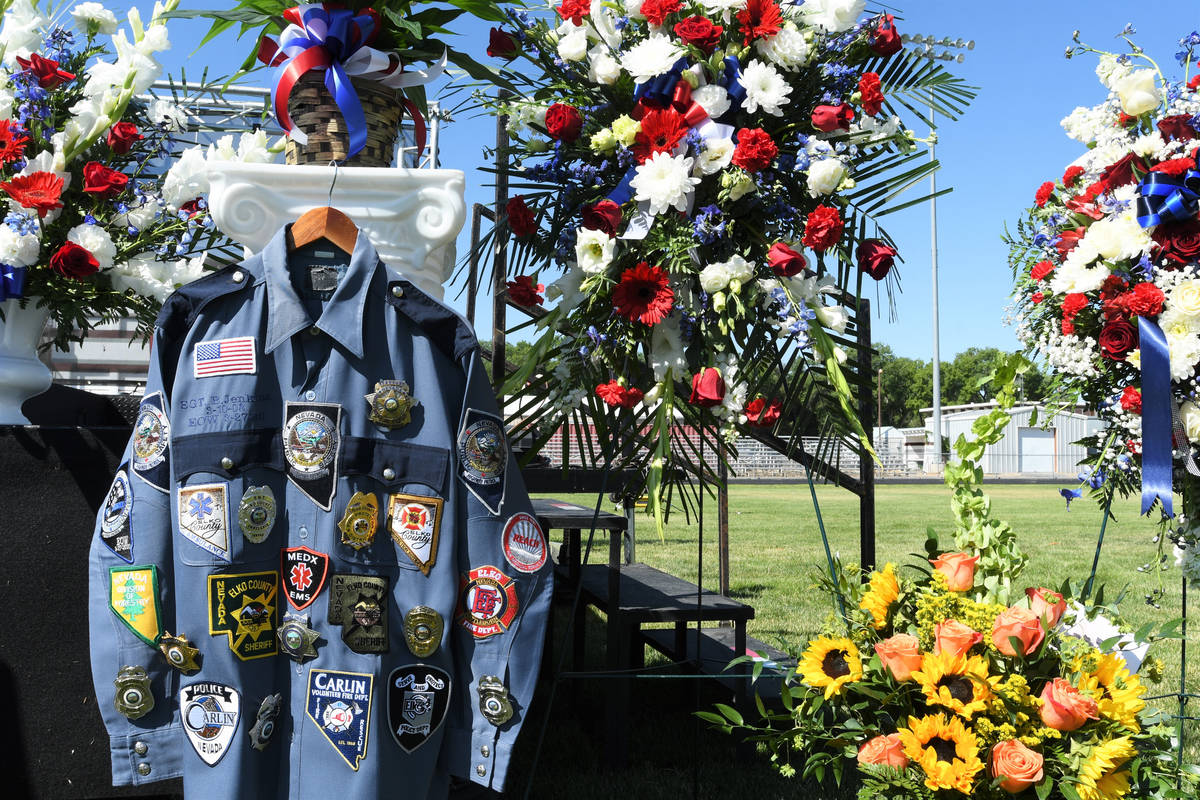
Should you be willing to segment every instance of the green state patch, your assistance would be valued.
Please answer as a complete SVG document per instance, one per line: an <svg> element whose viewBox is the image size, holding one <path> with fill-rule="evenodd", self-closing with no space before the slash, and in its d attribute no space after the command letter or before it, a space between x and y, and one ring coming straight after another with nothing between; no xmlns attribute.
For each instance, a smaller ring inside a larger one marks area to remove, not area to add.
<svg viewBox="0 0 1200 800"><path fill-rule="evenodd" d="M150 646L156 647L161 635L161 610L159 602L157 571L155 565L109 567L110 579L109 607L134 635Z"/></svg>

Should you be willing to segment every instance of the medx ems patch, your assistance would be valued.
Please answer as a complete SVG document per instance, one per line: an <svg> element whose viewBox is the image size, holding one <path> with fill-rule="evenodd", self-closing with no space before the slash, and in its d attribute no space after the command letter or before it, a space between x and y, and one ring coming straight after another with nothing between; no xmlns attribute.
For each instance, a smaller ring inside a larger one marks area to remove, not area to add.
<svg viewBox="0 0 1200 800"><path fill-rule="evenodd" d="M484 638L503 633L513 621L518 611L517 591L514 580L495 567L489 565L476 568L461 578L459 606L456 620L476 638Z"/></svg>
<svg viewBox="0 0 1200 800"><path fill-rule="evenodd" d="M157 643L162 634L161 619L156 565L113 567L109 569L110 579L109 607L134 635L152 647L157 647Z"/></svg>
<svg viewBox="0 0 1200 800"><path fill-rule="evenodd" d="M503 531L503 548L506 560L515 569L524 573L535 573L547 562L547 547L545 538L536 518L526 512L519 512L508 519Z"/></svg>
<svg viewBox="0 0 1200 800"><path fill-rule="evenodd" d="M388 524L391 535L396 544L421 571L426 577L436 560L439 532L444 500L440 497L399 494L392 494L389 499Z"/></svg>
<svg viewBox="0 0 1200 800"><path fill-rule="evenodd" d="M240 718L241 698L236 689L219 683L205 681L182 687L180 691L180 718L188 740L199 757L209 766L215 766L228 751Z"/></svg>
<svg viewBox="0 0 1200 800"><path fill-rule="evenodd" d="M226 562L230 562L229 519L227 493L227 486L223 483L179 487L177 503L180 533L199 547Z"/></svg>
<svg viewBox="0 0 1200 800"><path fill-rule="evenodd" d="M142 398L133 430L132 449L134 472L147 483L162 492L166 493L170 482L169 465L169 446L171 429L162 393L154 392Z"/></svg>
<svg viewBox="0 0 1200 800"><path fill-rule="evenodd" d="M335 494L338 474L338 456L340 448L340 428L341 406L337 404L286 402L283 444L289 479L322 510L329 511Z"/></svg>
<svg viewBox="0 0 1200 800"><path fill-rule="evenodd" d="M373 675L359 673L312 669L309 674L306 714L317 726L328 741L351 768L357 772L360 762L367 754L373 684Z"/></svg>
<svg viewBox="0 0 1200 800"><path fill-rule="evenodd" d="M132 490L127 469L129 464L123 464L117 472L104 504L100 521L100 536L103 543L117 556L128 563L133 562L132 517Z"/></svg>
<svg viewBox="0 0 1200 800"><path fill-rule="evenodd" d="M302 546L281 550L281 574L286 596L290 605L299 611L310 606L322 589L329 573L330 556Z"/></svg>
<svg viewBox="0 0 1200 800"><path fill-rule="evenodd" d="M227 634L229 649L242 661L272 656L279 651L275 633L278 622L278 572L235 573L208 575L209 628L211 635Z"/></svg>
<svg viewBox="0 0 1200 800"><path fill-rule="evenodd" d="M459 475L470 492L493 514L498 514L504 499L506 483L505 472L508 455L508 449L501 421L499 417L468 407L463 414L463 419L457 442Z"/></svg>
<svg viewBox="0 0 1200 800"><path fill-rule="evenodd" d="M411 753L425 743L440 726L447 715L451 690L451 680L448 673L439 668L423 664L398 667L390 673L387 701L388 723L395 741L407 753Z"/></svg>

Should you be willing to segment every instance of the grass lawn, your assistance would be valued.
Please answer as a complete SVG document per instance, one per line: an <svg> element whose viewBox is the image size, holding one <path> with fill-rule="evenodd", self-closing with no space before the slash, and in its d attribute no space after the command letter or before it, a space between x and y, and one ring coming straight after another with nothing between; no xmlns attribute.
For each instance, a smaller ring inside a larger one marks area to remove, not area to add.
<svg viewBox="0 0 1200 800"><path fill-rule="evenodd" d="M778 777L762 757L696 722L689 712L725 698L705 682L689 680L643 680L635 682L631 729L630 769L620 773L605 772L600 764L605 687L600 679L577 684L559 683L533 781L529 780L531 763L551 683L545 682L514 754L507 796L547 798L722 798L740 796L818 798L847 796ZM813 570L825 568L824 552L807 484L733 485L730 491L730 594L757 609L748 629L750 635L793 653L834 613L831 598L814 589ZM1012 524L1031 560L1019 584L1058 587L1066 577L1087 578L1102 515L1087 499L1075 501L1069 514L1055 486L999 485L989 488L995 513ZM1137 516L1137 501L1132 499L1116 507L1117 521L1109 523L1097 578L1111 599L1126 585L1130 589L1122 611L1133 628L1152 620L1160 622L1181 615L1179 572L1166 572L1161 610L1146 606L1142 598L1159 579L1135 570L1154 557L1153 527ZM909 563L921 548L929 525L952 547L948 489L939 485L880 485L877 494L877 562ZM716 503L707 501L701 547L699 525L676 514L660 542L649 517L638 516L637 559L695 582L698 558L703 555L705 587L717 587ZM818 487L817 494L832 550L850 563L858 560L858 500L837 488ZM1170 640L1150 650L1166 663L1164 683L1150 686L1151 695L1173 691L1179 686L1180 642ZM602 666L602 617L593 613L588 632L589 666ZM1200 665L1191 654L1188 691L1200 692ZM1188 633L1189 654L1200 653L1200 624L1193 622ZM1186 753L1195 762L1200 732L1192 722ZM591 562L605 560L607 540L597 535ZM562 498L590 506L596 498L576 495ZM554 631L559 642L566 627L561 617ZM1174 701L1162 700L1165 709L1177 710Z"/></svg>

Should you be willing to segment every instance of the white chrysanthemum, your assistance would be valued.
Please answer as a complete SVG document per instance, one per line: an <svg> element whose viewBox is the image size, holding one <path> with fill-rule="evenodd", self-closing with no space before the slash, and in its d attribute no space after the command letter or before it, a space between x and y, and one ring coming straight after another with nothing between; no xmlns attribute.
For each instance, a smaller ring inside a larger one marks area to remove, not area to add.
<svg viewBox="0 0 1200 800"><path fill-rule="evenodd" d="M611 262L614 254L615 244L615 239L603 231L580 228L577 233L575 248L576 259L580 269L587 274L595 274L603 272Z"/></svg>
<svg viewBox="0 0 1200 800"><path fill-rule="evenodd" d="M1160 133L1156 130L1150 133L1140 136L1133 143L1131 149L1136 155L1144 157L1153 156L1167 144Z"/></svg>
<svg viewBox="0 0 1200 800"><path fill-rule="evenodd" d="M696 165L701 175L710 175L720 171L730 164L735 150L735 146L732 140L727 138L706 139L704 149L698 154Z"/></svg>
<svg viewBox="0 0 1200 800"><path fill-rule="evenodd" d="M783 105L793 89L773 65L753 59L748 63L738 81L746 89L746 97L742 105L747 112L753 113L761 109L765 112L774 116L784 116Z"/></svg>
<svg viewBox="0 0 1200 800"><path fill-rule="evenodd" d="M649 351L651 364L657 381L665 380L671 372L676 377L684 376L688 369L682 341L679 317L675 314L671 314L652 327Z"/></svg>
<svg viewBox="0 0 1200 800"><path fill-rule="evenodd" d="M1140 69L1132 72L1115 81L1113 89L1117 93L1121 103L1122 111L1132 116L1138 116L1153 110L1158 107L1162 97L1157 83L1155 71L1150 69Z"/></svg>
<svg viewBox="0 0 1200 800"><path fill-rule="evenodd" d="M204 253L192 259L181 259L173 261L158 261L152 251L133 256L124 263L116 265L109 273L115 287L121 290L131 290L138 294L154 298L161 302L179 287L195 280L203 274Z"/></svg>
<svg viewBox="0 0 1200 800"><path fill-rule="evenodd" d="M684 50L667 36L662 34L654 34L630 48L624 56L621 64L636 82L644 82L668 72L679 58L684 55Z"/></svg>
<svg viewBox="0 0 1200 800"><path fill-rule="evenodd" d="M702 107L711 118L716 119L722 116L729 110L731 103L728 92L724 87L717 85L706 85L698 87L692 91L691 96L692 100Z"/></svg>
<svg viewBox="0 0 1200 800"><path fill-rule="evenodd" d="M1051 292L1055 294L1063 294L1073 292L1086 292L1098 290L1103 282L1111 273L1109 267L1102 261L1092 265L1096 258L1096 253L1094 248L1081 241L1058 268L1052 273L1049 285Z"/></svg>
<svg viewBox="0 0 1200 800"><path fill-rule="evenodd" d="M4 15L2 28L0 28L0 46L3 50L3 64L13 65L18 57L27 57L42 44L42 33L50 24L49 20L38 12L30 0L16 0Z"/></svg>
<svg viewBox="0 0 1200 800"><path fill-rule="evenodd" d="M113 264L116 253L116 247L111 237L102 225L82 223L70 229L67 235L67 240L75 243L92 253L102 270L110 268Z"/></svg>
<svg viewBox="0 0 1200 800"><path fill-rule="evenodd" d="M107 35L115 34L118 24L117 18L114 13L98 2L85 2L77 5L70 12L76 24L81 30L85 30L94 25L96 32Z"/></svg>
<svg viewBox="0 0 1200 800"><path fill-rule="evenodd" d="M1197 362L1200 362L1200 334L1191 326L1176 325L1163 332L1167 342L1172 379L1176 381L1187 381L1194 375Z"/></svg>
<svg viewBox="0 0 1200 800"><path fill-rule="evenodd" d="M170 210L176 211L184 204L209 191L208 165L205 159L204 152L200 146L194 146L184 151L168 171L163 181L162 196Z"/></svg>
<svg viewBox="0 0 1200 800"><path fill-rule="evenodd" d="M774 36L757 40L756 45L757 52L771 62L778 65L786 70L793 71L798 69L805 65L808 61L810 53L807 41L802 33L796 28L794 24L789 22Z"/></svg>
<svg viewBox="0 0 1200 800"><path fill-rule="evenodd" d="M806 0L800 10L809 24L827 32L838 33L845 31L854 26L865 7L865 0Z"/></svg>
<svg viewBox="0 0 1200 800"><path fill-rule="evenodd" d="M1153 241L1137 221L1134 210L1130 209L1121 215L1098 220L1090 226L1083 240L1094 248L1100 257L1110 260L1132 259L1150 251Z"/></svg>
<svg viewBox="0 0 1200 800"><path fill-rule="evenodd" d="M811 163L807 171L807 181L808 193L813 197L835 193L846 174L846 169L840 160L836 158L821 159Z"/></svg>
<svg viewBox="0 0 1200 800"><path fill-rule="evenodd" d="M40 250L40 239L35 233L19 233L6 224L0 224L0 263L16 267L31 267L37 263Z"/></svg>
<svg viewBox="0 0 1200 800"><path fill-rule="evenodd" d="M587 34L587 28L582 25L576 26L569 20L559 27L560 35L557 46L558 55L564 60L573 62L583 60L587 53L589 44Z"/></svg>
<svg viewBox="0 0 1200 800"><path fill-rule="evenodd" d="M590 81L603 85L612 85L620 77L621 71L620 63L611 55L606 47L602 45L597 45L588 52L589 70L588 77Z"/></svg>
<svg viewBox="0 0 1200 800"><path fill-rule="evenodd" d="M668 153L658 152L637 168L630 186L636 190L635 200L649 202L649 214L656 215L673 207L680 211L685 211L690 197L701 179L690 175L694 159L683 156L673 156Z"/></svg>

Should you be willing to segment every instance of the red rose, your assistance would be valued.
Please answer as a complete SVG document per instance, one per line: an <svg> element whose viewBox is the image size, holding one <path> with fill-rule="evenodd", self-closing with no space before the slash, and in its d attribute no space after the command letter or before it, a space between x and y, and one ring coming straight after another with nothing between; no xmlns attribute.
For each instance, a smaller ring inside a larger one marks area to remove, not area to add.
<svg viewBox="0 0 1200 800"><path fill-rule="evenodd" d="M758 397L745 406L744 412L747 418L747 422L753 426L766 428L774 425L780 418L782 410L780 400L774 399L768 404L764 397Z"/></svg>
<svg viewBox="0 0 1200 800"><path fill-rule="evenodd" d="M711 367L706 367L694 375L692 381L692 392L689 400L691 404L703 407L710 407L718 405L722 402L726 388L725 383L718 369Z"/></svg>
<svg viewBox="0 0 1200 800"><path fill-rule="evenodd" d="M85 248L69 240L56 252L50 257L50 268L65 277L75 279L82 279L97 272L99 268L99 263L93 254Z"/></svg>
<svg viewBox="0 0 1200 800"><path fill-rule="evenodd" d="M1054 265L1048 261L1044 260L1036 263L1031 269L1031 278L1038 281L1042 280L1054 270Z"/></svg>
<svg viewBox="0 0 1200 800"><path fill-rule="evenodd" d="M761 128L745 128L738 130L736 135L737 143L732 159L732 163L750 172L757 172L769 166L778 154L778 148L769 134Z"/></svg>
<svg viewBox="0 0 1200 800"><path fill-rule="evenodd" d="M563 4L556 9L560 17L565 20L570 20L577 26L582 24L582 18L590 14L590 0L564 0Z"/></svg>
<svg viewBox="0 0 1200 800"><path fill-rule="evenodd" d="M49 211L62 207L61 196L64 184L64 180L53 173L42 171L23 176L15 176L10 182L0 182L0 187L16 202L24 208L36 209L40 218L44 218Z"/></svg>
<svg viewBox="0 0 1200 800"><path fill-rule="evenodd" d="M118 122L109 129L106 139L106 143L116 154L121 155L127 154L133 146L134 142L143 138L136 125L129 122Z"/></svg>
<svg viewBox="0 0 1200 800"><path fill-rule="evenodd" d="M571 105L560 103L553 103L546 112L546 129L551 137L569 143L576 141L580 134L583 120L580 111Z"/></svg>
<svg viewBox="0 0 1200 800"><path fill-rule="evenodd" d="M743 34L744 46L748 47L756 39L768 38L777 34L782 27L783 21L780 6L772 0L748 0L744 9L736 14L740 29Z"/></svg>
<svg viewBox="0 0 1200 800"><path fill-rule="evenodd" d="M508 297L519 306L531 307L537 305L542 305L544 299L541 294L545 291L545 286L541 284L535 284L532 276L523 275L516 277L515 281L506 282Z"/></svg>
<svg viewBox="0 0 1200 800"><path fill-rule="evenodd" d="M598 385L595 390L596 395L609 405L615 407L631 408L643 399L644 393L639 389L632 387L625 387L614 380L604 384Z"/></svg>
<svg viewBox="0 0 1200 800"><path fill-rule="evenodd" d="M1191 124L1191 116L1184 114L1162 118L1157 124L1158 129L1164 138L1171 140L1189 141L1197 137L1197 133Z"/></svg>
<svg viewBox="0 0 1200 800"><path fill-rule="evenodd" d="M768 265L777 277L791 277L803 271L807 265L803 255L782 242L776 242L769 250L767 255Z"/></svg>
<svg viewBox="0 0 1200 800"><path fill-rule="evenodd" d="M893 266L897 250L879 239L869 238L863 240L859 246L857 256L859 270L866 273L877 281L885 279Z"/></svg>
<svg viewBox="0 0 1200 800"><path fill-rule="evenodd" d="M489 32L489 44L486 52L489 57L511 59L515 58L519 51L518 41L512 34L500 28L491 28Z"/></svg>
<svg viewBox="0 0 1200 800"><path fill-rule="evenodd" d="M1077 228L1060 232L1058 242L1055 246L1061 258L1063 258L1077 246L1079 241L1086 233L1087 229L1084 227L1077 227Z"/></svg>
<svg viewBox="0 0 1200 800"><path fill-rule="evenodd" d="M894 24L894 17L890 14L885 14L874 34L870 42L870 48L877 55L885 58L899 51L903 46L901 38Z"/></svg>
<svg viewBox="0 0 1200 800"><path fill-rule="evenodd" d="M1100 332L1099 339L1102 355L1107 358L1118 361L1124 360L1129 351L1137 347L1137 333L1135 328L1124 318L1111 321L1104 326Z"/></svg>
<svg viewBox="0 0 1200 800"><path fill-rule="evenodd" d="M87 163L83 168L84 182L83 191L99 196L104 199L111 199L122 193L126 189L130 177L93 160Z"/></svg>
<svg viewBox="0 0 1200 800"><path fill-rule="evenodd" d="M1077 166L1071 166L1066 169L1062 178L1062 182L1065 187L1069 187L1073 186L1079 177L1084 174L1084 168Z"/></svg>
<svg viewBox="0 0 1200 800"><path fill-rule="evenodd" d="M1116 188L1135 181L1137 176L1134 171L1135 167L1144 173L1148 168L1144 160L1135 154L1130 152L1104 170L1101 174L1101 181L1109 188Z"/></svg>
<svg viewBox="0 0 1200 800"><path fill-rule="evenodd" d="M1044 301L1044 294L1039 291L1032 294L1030 298L1031 302L1036 305Z"/></svg>
<svg viewBox="0 0 1200 800"><path fill-rule="evenodd" d="M31 73L37 80L40 87L44 89L53 89L74 79L77 75L59 69L59 62L45 58L36 53L31 53L29 60L18 56L16 60L21 69Z"/></svg>
<svg viewBox="0 0 1200 800"><path fill-rule="evenodd" d="M1053 194L1055 189L1055 184L1051 181L1045 181L1038 189L1035 195L1035 203L1038 208L1043 208Z"/></svg>
<svg viewBox="0 0 1200 800"><path fill-rule="evenodd" d="M804 246L818 252L823 252L839 242L842 235L844 224L836 208L824 205L820 205L809 214L806 221L805 232L802 241Z"/></svg>
<svg viewBox="0 0 1200 800"><path fill-rule="evenodd" d="M814 127L823 132L831 132L837 129L848 130L854 116L853 109L848 105L843 103L836 106L830 105L819 105L814 108L811 115L811 121Z"/></svg>
<svg viewBox="0 0 1200 800"><path fill-rule="evenodd" d="M1151 168L1150 172L1158 172L1175 176L1183 174L1185 172L1196 168L1196 163L1194 158L1186 157L1181 157L1168 160L1155 165Z"/></svg>
<svg viewBox="0 0 1200 800"><path fill-rule="evenodd" d="M687 44L694 46L701 50L707 55L711 55L715 49L724 31L723 26L715 25L707 18L700 16L690 16L675 24L673 29L676 35ZM645 3L642 11L645 13Z"/></svg>
<svg viewBox="0 0 1200 800"><path fill-rule="evenodd" d="M1134 387L1129 386L1124 388L1122 395L1119 402L1122 409L1140 415L1142 411L1142 399L1141 392Z"/></svg>
<svg viewBox="0 0 1200 800"><path fill-rule="evenodd" d="M506 205L506 213L510 230L520 239L533 233L537 230L537 222L532 211L526 206L524 195L517 195L509 200Z"/></svg>
<svg viewBox="0 0 1200 800"><path fill-rule="evenodd" d="M1131 315L1154 317L1161 313L1165 298L1163 292L1153 283L1146 282L1136 285L1131 292L1125 296L1125 304Z"/></svg>
<svg viewBox="0 0 1200 800"><path fill-rule="evenodd" d="M870 117L880 112L884 100L884 96L881 90L881 83L878 74L873 72L866 72L859 78L858 87L861 98L861 102L864 113Z"/></svg>
<svg viewBox="0 0 1200 800"><path fill-rule="evenodd" d="M202 207L199 198L188 201L180 206L180 212L184 213L190 219L201 213L206 206Z"/></svg>
<svg viewBox="0 0 1200 800"><path fill-rule="evenodd" d="M1112 274L1106 277L1102 283L1100 290L1100 295L1102 300L1112 299L1124 293L1128 288L1128 283L1119 275Z"/></svg>
<svg viewBox="0 0 1200 800"><path fill-rule="evenodd" d="M667 15L678 11L682 8L681 0L644 0L641 8L641 12L653 26L662 26Z"/></svg>
<svg viewBox="0 0 1200 800"><path fill-rule="evenodd" d="M1179 264L1188 264L1200 260L1200 219L1190 218L1184 221L1161 224L1156 227L1151 236L1157 246L1155 254L1155 259L1166 259Z"/></svg>
<svg viewBox="0 0 1200 800"><path fill-rule="evenodd" d="M623 219L621 208L613 200L605 199L593 204L584 206L582 210L582 226L587 229L602 231L611 237L616 237L618 228Z"/></svg>

